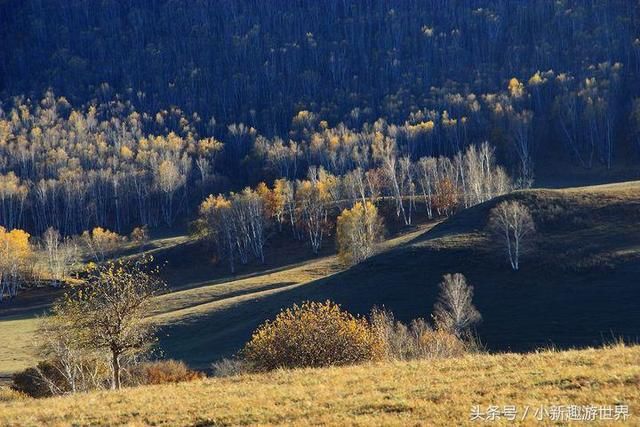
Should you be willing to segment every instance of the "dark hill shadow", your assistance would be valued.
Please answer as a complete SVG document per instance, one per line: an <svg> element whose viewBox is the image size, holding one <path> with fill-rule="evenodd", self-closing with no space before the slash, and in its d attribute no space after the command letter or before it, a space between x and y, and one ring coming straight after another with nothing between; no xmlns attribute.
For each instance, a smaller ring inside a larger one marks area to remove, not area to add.
<svg viewBox="0 0 640 427"><path fill-rule="evenodd" d="M226 309L164 328L169 335L160 341L168 357L184 359L201 368L207 367L210 362L238 351L260 323L277 315L281 308L307 300L333 300L351 312L365 315L376 305L391 309L400 320L407 321L417 317L429 318L438 293L438 284L445 273L462 272L475 288L474 302L484 318L477 331L489 351L527 351L552 345L561 348L595 346L620 337L636 342L640 337L640 260L634 249L631 256L618 256L616 251L640 246L640 226L638 218L638 199L628 200L616 207L616 200L601 200L595 195L576 195L573 200L553 191L515 193L511 197L520 199L534 209L540 226L536 254L524 259L521 271L512 272L500 253L488 245L482 232L489 211L500 199L466 210L402 247L378 255L341 273L295 288L236 304Z"/></svg>
<svg viewBox="0 0 640 427"><path fill-rule="evenodd" d="M444 273L461 271L475 287L475 304L483 315L483 322L477 331L490 351L526 351L553 344L560 348L598 345L615 337L624 337L635 342L640 336L640 290L637 286L640 269L638 264L625 265L614 272L593 273L587 276L548 270L539 271L533 264L516 273L466 250L448 251L444 254L413 247L406 247L376 258L342 273L287 291L240 303L230 308L194 319L191 323L173 325L164 330L170 335L161 340L168 357L183 358L201 367L220 357L232 355L249 339L252 331L266 319L273 318L281 308L307 300L334 300L353 313L367 314L374 305L389 307L403 322L418 317L429 317L438 292L437 285Z"/></svg>

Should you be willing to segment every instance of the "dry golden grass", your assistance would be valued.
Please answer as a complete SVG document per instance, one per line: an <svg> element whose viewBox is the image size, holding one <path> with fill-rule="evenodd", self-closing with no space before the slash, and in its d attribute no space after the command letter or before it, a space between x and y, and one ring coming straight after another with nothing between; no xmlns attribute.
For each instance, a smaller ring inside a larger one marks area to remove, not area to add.
<svg viewBox="0 0 640 427"><path fill-rule="evenodd" d="M37 318L10 318L0 319L0 336L2 336L3 343L0 347L0 384L9 381L12 373L19 371L35 364L37 360L36 349L34 342L34 336L37 325Z"/></svg>
<svg viewBox="0 0 640 427"><path fill-rule="evenodd" d="M628 405L631 416L626 424L637 425L640 414L640 346L628 347L617 345L606 349L559 352L548 351L529 354L471 355L456 359L399 363L372 364L340 368L294 370L160 386L143 387L121 391L39 400L19 400L0 406L0 425L282 425L322 424L333 425L479 425L469 419L472 406L515 405L520 409L556 405ZM535 424L531 413L523 425ZM507 425L506 419L488 425Z"/></svg>

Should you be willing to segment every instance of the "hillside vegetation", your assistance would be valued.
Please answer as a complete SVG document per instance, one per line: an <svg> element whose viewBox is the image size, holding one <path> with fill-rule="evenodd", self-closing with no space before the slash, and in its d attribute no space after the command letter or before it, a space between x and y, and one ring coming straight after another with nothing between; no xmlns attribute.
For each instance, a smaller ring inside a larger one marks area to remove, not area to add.
<svg viewBox="0 0 640 427"><path fill-rule="evenodd" d="M358 189L364 198L381 191L385 196L412 198L451 184L463 188L471 176L456 156L486 141L495 149L503 185L507 174L521 188L560 172L567 180L583 173L591 180L636 177L640 129L640 87L635 77L640 67L640 7L626 0L516 2L505 0L484 0L454 3L376 0L364 4L332 0L323 5L307 0L292 4L264 4L256 0L207 1L186 7L167 0L93 3L85 2L0 2L0 43L5 47L0 65L0 183L2 190L0 225L39 236L52 226L64 236L78 235L97 227L128 235L134 227L172 227L193 219L206 196L241 191L262 181L271 187L277 179L286 179L300 199L310 175L319 167L353 187L363 172L371 172L369 189ZM449 156L454 163L439 172L433 165ZM342 194L340 198L349 208L357 197ZM436 176L421 180L421 169Z"/></svg>
<svg viewBox="0 0 640 427"><path fill-rule="evenodd" d="M201 245L184 237L157 239L149 243L149 252L165 267L162 273L170 286L168 293L157 298L155 307L150 314L150 319L165 327L162 346L163 350L182 348L190 355L184 359L191 364L204 369L208 368L211 361L234 352L246 341L245 336L235 337L235 323L243 333L252 324L258 324L266 318L262 312L253 308L236 312L217 326L207 321L217 321L213 313L239 307L248 302L256 302L269 295L292 289L328 276L346 268L330 250L325 250L318 258L310 258L301 248L301 244L296 246L272 242L274 255L266 264L245 266L234 276L229 276L226 266L220 266L211 260L211 253ZM45 313L54 298L62 293L42 289L27 292L0 312L0 332L5 338L4 345L0 349L0 382L9 380L12 373L35 364L36 358L34 336L39 316ZM385 250L412 240L431 225L427 225L393 236L380 245L380 250ZM169 328L189 325L203 329L196 340L193 335L172 334ZM217 343L213 353L207 352L208 342L213 340Z"/></svg>
<svg viewBox="0 0 640 427"><path fill-rule="evenodd" d="M227 356L239 349L261 322L276 315L280 309L308 299L320 301L330 299L341 304L352 313L367 314L373 305L389 307L403 322L428 315L437 297L439 283L444 273L462 272L475 288L474 302L484 318L478 330L481 339L490 350L525 351L552 345L561 347L592 346L622 336L637 342L640 319L637 315L640 299L636 284L640 268L640 230L637 214L640 207L640 183L631 183L556 190L532 190L513 193L505 198L519 200L531 208L538 229L533 253L523 258L521 270L513 273L500 247L493 245L485 230L490 210L501 198L464 211L432 228L406 236L401 244L383 251L378 255L350 269L334 271L305 280L300 284L253 293L249 292L237 298L221 299L202 291L237 288L248 282L242 281L192 289L183 301L186 305L194 295L202 295L199 304L160 316L168 319L161 342L168 356L191 361L195 366L206 368L213 355ZM290 273L305 271L309 267L303 266L296 270L283 271L270 278L271 283L286 281ZM167 295L162 307L168 307L180 293ZM260 282L265 279L258 276L249 280Z"/></svg>
<svg viewBox="0 0 640 427"><path fill-rule="evenodd" d="M6 403L0 407L0 425L7 425L237 425L298 425L317 424L340 425L477 425L478 421L470 421L473 406L478 405L483 413L490 406L515 405L520 418L528 406L530 412L522 424L535 422L535 409L545 408L550 411L554 405L607 406L627 405L630 416L626 423L634 422L640 407L640 347L626 347L618 345L606 349L559 352L546 351L532 354L470 355L462 358L401 363L371 364L339 368L293 370L219 379L211 379L165 386L141 387L121 391L36 400L20 400ZM513 425L503 417L491 423L497 425Z"/></svg>
<svg viewBox="0 0 640 427"><path fill-rule="evenodd" d="M234 354L250 337L253 330L266 319L273 318L282 308L306 300L334 300L353 313L367 314L373 305L386 306L402 321L429 315L436 298L443 273L462 272L475 288L474 302L484 318L477 332L489 350L527 351L552 345L560 347L591 346L622 336L633 342L638 341L640 296L637 290L637 278L640 271L640 229L637 214L640 210L640 183L630 183L556 190L532 190L513 193L505 198L520 200L531 208L538 229L534 252L523 258L521 272L512 272L500 248L493 247L485 232L488 212L500 199L468 209L435 226L428 225L384 242L378 255L348 270L329 252L319 258L303 258L290 249L276 251L278 262L269 263L266 270L245 270L233 278L213 267L200 246L187 243L158 249L154 253L159 259L168 260L165 273L170 285L170 292L158 298L151 319L163 326L159 344L168 357L184 360L198 369L208 369L212 361ZM39 298L35 298L20 309L0 318L0 328L9 339L0 353L3 377L34 362L32 333L35 327L35 314L43 310Z"/></svg>

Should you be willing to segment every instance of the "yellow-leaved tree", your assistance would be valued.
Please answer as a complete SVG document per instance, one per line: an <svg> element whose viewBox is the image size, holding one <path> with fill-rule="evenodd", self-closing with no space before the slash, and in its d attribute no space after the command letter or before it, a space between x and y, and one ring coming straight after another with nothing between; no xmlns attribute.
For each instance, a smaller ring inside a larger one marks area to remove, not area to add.
<svg viewBox="0 0 640 427"><path fill-rule="evenodd" d="M263 323L255 332L240 354L255 370L269 370L281 368L315 367L352 364L367 361L380 359L383 354L383 343L365 318L355 317L330 300L323 303L315 302L305 302L301 305L295 305L280 312L274 320Z"/></svg>
<svg viewBox="0 0 640 427"><path fill-rule="evenodd" d="M318 254L322 246L324 236L330 231L331 225L329 218L329 209L334 201L333 192L337 186L335 177L330 176L314 177L309 180L298 181L296 187L296 207L299 224L307 233L314 254Z"/></svg>
<svg viewBox="0 0 640 427"><path fill-rule="evenodd" d="M26 271L33 253L29 240L30 236L27 232L19 229L8 231L3 227L0 226L0 302L5 297L11 298L16 296L18 291L20 280Z"/></svg>
<svg viewBox="0 0 640 427"><path fill-rule="evenodd" d="M365 203L359 202L355 203L352 208L343 210L337 221L337 241L339 249L339 256L345 262L351 264L359 263L373 254L375 250L376 243L382 238L383 230L383 223L378 213L376 206L367 200Z"/></svg>

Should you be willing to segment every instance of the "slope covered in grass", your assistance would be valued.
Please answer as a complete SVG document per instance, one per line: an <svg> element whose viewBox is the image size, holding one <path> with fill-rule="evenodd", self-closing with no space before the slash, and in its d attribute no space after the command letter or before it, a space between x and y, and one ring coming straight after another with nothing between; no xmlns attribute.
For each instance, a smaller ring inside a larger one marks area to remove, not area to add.
<svg viewBox="0 0 640 427"><path fill-rule="evenodd" d="M541 407L551 410L552 405L605 406L627 405L631 417L626 422L636 423L640 408L640 347L615 346L606 349L560 352L544 352L531 354L471 355L456 359L377 364L312 370L278 371L266 374L203 380L190 383L129 389L118 392L104 392L50 399L13 401L0 407L0 425L243 425L306 425L310 424L345 425L478 425L470 420L473 405L477 405L484 411L490 406L515 405L521 418L527 406L531 409L525 420L531 425L535 420L534 410ZM513 424L502 418L490 425Z"/></svg>
<svg viewBox="0 0 640 427"><path fill-rule="evenodd" d="M211 362L234 353L248 340L253 330L266 319L274 317L280 309L305 300L334 300L353 313L367 314L374 305L389 307L402 320L429 316L438 293L437 285L444 273L462 272L475 287L475 302L484 318L477 331L488 349L522 351L553 345L561 347L592 346L622 336L635 343L640 334L640 182L557 190L533 190L514 193L503 198L520 200L531 208L538 229L535 251L523 259L521 272L511 271L500 249L493 247L485 231L489 211L500 199L463 211L434 227L428 225L386 241L378 255L360 265L346 269L331 254L315 259L305 259L293 249L283 248L266 270L248 270L235 277L226 277L206 264L208 253L188 243L156 251L156 256L166 260L171 292L159 298L151 319L163 326L160 343L165 356L184 360L195 368L207 369ZM33 363L34 357L29 354L34 326L33 309L25 315L0 317L0 330L11 344L0 350L0 376Z"/></svg>
<svg viewBox="0 0 640 427"><path fill-rule="evenodd" d="M149 315L150 320L169 329L173 327L198 326L200 331L189 330L184 334L163 334L163 349L173 355L177 349L185 353L184 360L199 368L207 368L212 360L219 358L221 354L230 354L243 344L253 327L264 320L264 315L260 310L234 311L232 317L226 317L217 324L208 323L217 320L214 313L241 306L248 301L258 301L266 296L289 290L342 271L346 268L335 255L333 242L329 240L319 257L313 257L310 250L302 243L281 237L271 240L269 256L265 264L254 263L239 267L236 275L230 275L226 263L212 262L212 250L202 243L193 241L184 236L154 240L146 246L146 253L152 255L162 267L162 273L169 286L166 294L156 298L155 308ZM62 290L40 289L25 292L16 299L0 306L0 333L6 345L0 346L0 383L9 382L13 373L35 364L37 360L35 331L38 325L38 316L43 315L54 299L62 294ZM380 246L382 251L403 244L419 235L428 225L400 231L392 230L392 236ZM208 342L216 341L215 351L210 354Z"/></svg>
<svg viewBox="0 0 640 427"><path fill-rule="evenodd" d="M168 355L192 361L194 366L206 368L210 360L233 353L248 339L252 330L265 319L273 317L281 308L306 299L336 301L353 313L367 314L373 305L386 306L402 320L429 316L438 293L438 283L444 273L462 272L475 287L475 302L484 319L478 330L480 337L489 349L524 351L551 345L566 347L597 345L621 336L636 342L640 333L640 182L559 190L534 190L518 192L463 211L433 228L421 233L355 267L291 287L284 287L278 290L245 295L233 302L202 305L167 325L162 342ZM511 272L501 249L494 247L485 229L491 208L503 199L516 199L526 204L532 211L538 230L535 240L535 250L523 259L521 272Z"/></svg>

